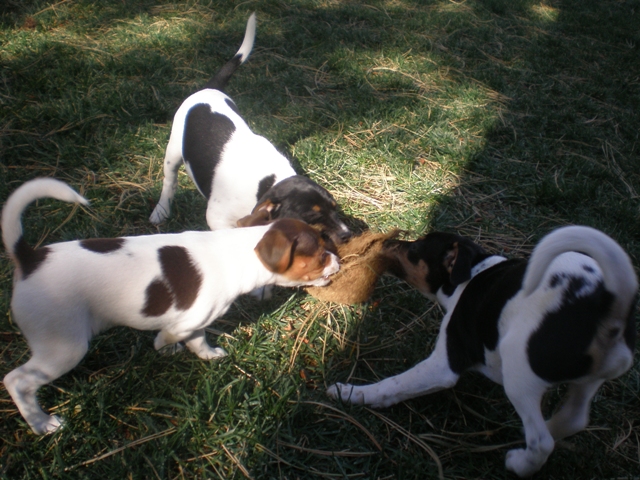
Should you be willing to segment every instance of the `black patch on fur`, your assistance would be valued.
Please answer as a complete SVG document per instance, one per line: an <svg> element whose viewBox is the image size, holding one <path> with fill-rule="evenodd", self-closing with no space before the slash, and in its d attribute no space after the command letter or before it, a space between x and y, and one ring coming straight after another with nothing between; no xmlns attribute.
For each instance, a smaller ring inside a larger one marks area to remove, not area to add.
<svg viewBox="0 0 640 480"><path fill-rule="evenodd" d="M166 312L170 308L173 303L173 296L168 286L161 279L157 279L149 284L145 292L146 299L142 314L146 316L160 316Z"/></svg>
<svg viewBox="0 0 640 480"><path fill-rule="evenodd" d="M119 249L123 246L125 242L125 238L99 238L97 239L89 239L81 240L79 243L81 247L93 252L98 253L109 253L115 251Z"/></svg>
<svg viewBox="0 0 640 480"><path fill-rule="evenodd" d="M176 309L185 310L192 306L196 299L202 282L202 275L194 264L188 252L184 247L178 246L166 246L158 249L158 255L164 277L174 297Z"/></svg>
<svg viewBox="0 0 640 480"><path fill-rule="evenodd" d="M240 116L241 115L239 110L236 105L231 99L227 98L226 97L225 102L234 112Z"/></svg>
<svg viewBox="0 0 640 480"><path fill-rule="evenodd" d="M213 89L218 90L223 92L229 80L237 68L241 65L241 61L242 55L238 54L226 63L208 82L204 87L205 88Z"/></svg>
<svg viewBox="0 0 640 480"><path fill-rule="evenodd" d="M586 272L591 273L595 273L595 269L590 265L583 265L582 267Z"/></svg>
<svg viewBox="0 0 640 480"><path fill-rule="evenodd" d="M256 197L259 201L271 187L272 188L275 183L276 176L273 174L263 178L259 183Z"/></svg>
<svg viewBox="0 0 640 480"><path fill-rule="evenodd" d="M192 172L196 184L201 193L208 199L211 194L212 182L215 169L221 157L222 151L236 129L232 121L225 115L212 111L209 104L197 104L191 108L187 114L185 121L182 152L184 162L188 164Z"/></svg>
<svg viewBox="0 0 640 480"><path fill-rule="evenodd" d="M498 321L505 305L520 290L527 262L521 259L504 261L485 270L472 278L461 295L453 311L446 331L447 335L447 354L450 367L457 375L474 366L485 362L485 349L493 351L497 346L499 336L498 331Z"/></svg>
<svg viewBox="0 0 640 480"><path fill-rule="evenodd" d="M257 204L261 204L268 200L278 207L271 212L273 220L280 218L291 218L301 220L311 225L319 225L323 231L338 243L346 241L352 234L345 232L341 228L343 224L339 218L337 206L334 198L326 189L304 176L294 175L278 182L265 192L258 200Z"/></svg>
<svg viewBox="0 0 640 480"><path fill-rule="evenodd" d="M567 275L568 283L562 303L556 311L547 313L537 330L533 333L528 342L527 352L530 365L534 373L546 381L554 383L577 379L589 373L594 359L586 352L592 342L601 322L607 318L613 303L614 296L604 288L603 282L599 282L589 295L575 295L582 290L586 282L584 278Z"/></svg>
<svg viewBox="0 0 640 480"><path fill-rule="evenodd" d="M14 254L22 272L23 278L24 280L35 271L46 259L51 250L47 246L35 249L27 244L26 240L21 236L16 243L14 247Z"/></svg>
<svg viewBox="0 0 640 480"><path fill-rule="evenodd" d="M555 288L561 284L564 277L562 275L555 273L557 274L553 274L549 282L549 284L550 288Z"/></svg>

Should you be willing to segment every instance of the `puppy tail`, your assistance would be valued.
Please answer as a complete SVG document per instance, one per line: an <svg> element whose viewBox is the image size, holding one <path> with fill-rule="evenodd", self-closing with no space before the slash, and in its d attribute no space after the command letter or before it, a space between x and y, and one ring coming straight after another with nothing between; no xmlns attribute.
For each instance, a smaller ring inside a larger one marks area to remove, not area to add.
<svg viewBox="0 0 640 480"><path fill-rule="evenodd" d="M18 262L17 250L26 245L22 240L22 232L21 217L23 212L30 203L41 198L52 198L71 203L80 203L88 206L88 201L63 182L52 178L38 178L27 182L22 185L11 194L7 200L2 211L2 236L5 248L10 254L14 261Z"/></svg>
<svg viewBox="0 0 640 480"><path fill-rule="evenodd" d="M221 91L224 91L229 80L237 68L246 61L253 47L256 31L256 15L254 11L248 19L243 42L233 58L225 64L222 68L204 87Z"/></svg>
<svg viewBox="0 0 640 480"><path fill-rule="evenodd" d="M616 299L611 314L625 319L630 307L633 303L638 289L638 281L630 259L622 247L611 238L600 231L590 227L582 226L570 226L555 230L543 238L535 248L530 259L528 267L523 280L523 290L525 295L530 295L539 285L545 272L552 261L560 254L571 251L583 253L593 258L598 264L603 273L605 288L615 295Z"/></svg>

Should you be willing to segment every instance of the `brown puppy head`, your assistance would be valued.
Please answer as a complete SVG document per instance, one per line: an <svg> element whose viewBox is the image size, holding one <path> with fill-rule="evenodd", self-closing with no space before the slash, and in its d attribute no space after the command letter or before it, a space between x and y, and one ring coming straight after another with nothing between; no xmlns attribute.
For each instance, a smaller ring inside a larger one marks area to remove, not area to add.
<svg viewBox="0 0 640 480"><path fill-rule="evenodd" d="M441 287L445 294L451 295L457 286L471 278L471 269L487 255L482 248L467 238L452 234L439 232L434 232L412 242L397 240L391 240L385 244L385 253L392 259L388 272L417 288L424 296L434 299L437 292Z"/></svg>
<svg viewBox="0 0 640 480"><path fill-rule="evenodd" d="M279 275L276 284L284 286L295 286L304 285L323 286L329 283L329 276L337 272L340 268L337 256L329 251L320 233L302 221L286 218L275 221L256 246L255 251L264 266L270 271Z"/></svg>

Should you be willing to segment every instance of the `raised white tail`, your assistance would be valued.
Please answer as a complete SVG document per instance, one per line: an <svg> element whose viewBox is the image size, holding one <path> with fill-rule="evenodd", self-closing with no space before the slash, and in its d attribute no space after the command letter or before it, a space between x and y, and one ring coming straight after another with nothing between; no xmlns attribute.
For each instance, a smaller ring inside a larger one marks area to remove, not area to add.
<svg viewBox="0 0 640 480"><path fill-rule="evenodd" d="M569 226L557 229L543 238L535 248L530 259L523 281L524 294L529 295L539 286L544 274L552 261L559 255L566 252L574 251L586 254L593 258L598 264L603 273L605 288L616 296L616 301L613 307L612 314L625 318L638 290L638 283L636 275L629 257L619 244L602 232L593 228L584 226Z"/></svg>
<svg viewBox="0 0 640 480"><path fill-rule="evenodd" d="M75 191L68 185L62 181L51 178L39 178L29 181L23 184L10 195L6 202L2 211L2 237L6 249L15 260L15 248L22 235L21 217L23 212L29 204L38 199L43 198L51 198L72 203L80 203L88 206L89 202Z"/></svg>
<svg viewBox="0 0 640 480"><path fill-rule="evenodd" d="M243 41L239 49L231 60L226 63L204 87L222 91L224 90L229 80L237 68L246 61L253 47L256 33L256 15L254 11L251 15L248 20Z"/></svg>

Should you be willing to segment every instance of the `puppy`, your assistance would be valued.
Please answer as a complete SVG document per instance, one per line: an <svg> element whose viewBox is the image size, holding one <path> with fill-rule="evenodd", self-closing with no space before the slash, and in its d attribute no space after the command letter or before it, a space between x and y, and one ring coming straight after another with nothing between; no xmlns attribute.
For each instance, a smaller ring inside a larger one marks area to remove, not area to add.
<svg viewBox="0 0 640 480"><path fill-rule="evenodd" d="M206 221L211 230L263 224L278 218L295 218L319 226L337 244L350 238L351 232L338 216L336 202L328 191L310 179L297 175L288 160L266 139L253 133L241 116L235 104L224 92L225 86L236 69L248 58L254 43L256 26L255 13L248 20L243 43L235 56L206 84L204 89L188 97L175 114L164 162L164 179L161 197L150 218L151 223L159 224L168 217L177 185L177 172L182 163L201 194L207 199Z"/></svg>
<svg viewBox="0 0 640 480"><path fill-rule="evenodd" d="M202 359L215 359L225 355L223 348L211 348L205 340L205 328L226 311L237 296L264 285L275 284L285 286L326 285L329 276L339 270L337 257L325 249L322 238L316 230L299 220L281 219L267 226L209 232L191 232L105 239L90 239L58 243L34 249L23 238L20 217L27 205L38 198L49 197L68 202L89 203L65 183L52 179L36 179L21 186L7 200L2 217L2 232L4 244L15 265L14 286L11 305L14 319L28 342L32 355L29 361L6 375L3 382L23 417L36 434L53 432L62 425L59 418L45 414L37 404L36 393L39 387L56 379L76 366L87 352L90 339L96 334L113 326L127 326L143 330L160 330L154 342L155 349L181 342Z"/></svg>
<svg viewBox="0 0 640 480"><path fill-rule="evenodd" d="M422 294L440 303L446 310L434 351L430 357L406 372L369 386L355 386L337 383L328 389L329 396L351 403L385 407L411 398L454 386L462 372L475 369L501 385L524 423L526 448L508 451L505 467L523 478L541 469L554 447L554 441L586 428L591 400L603 381L620 376L631 367L636 333L633 314L638 283L630 259L618 244L601 232L588 227L571 226L559 229L546 236L537 246L528 262L488 254L469 239L447 233L432 233L414 242L396 241L391 243L389 253L393 260L392 273L416 287ZM563 407L545 423L540 408L541 398L548 388L557 383L569 383Z"/></svg>

